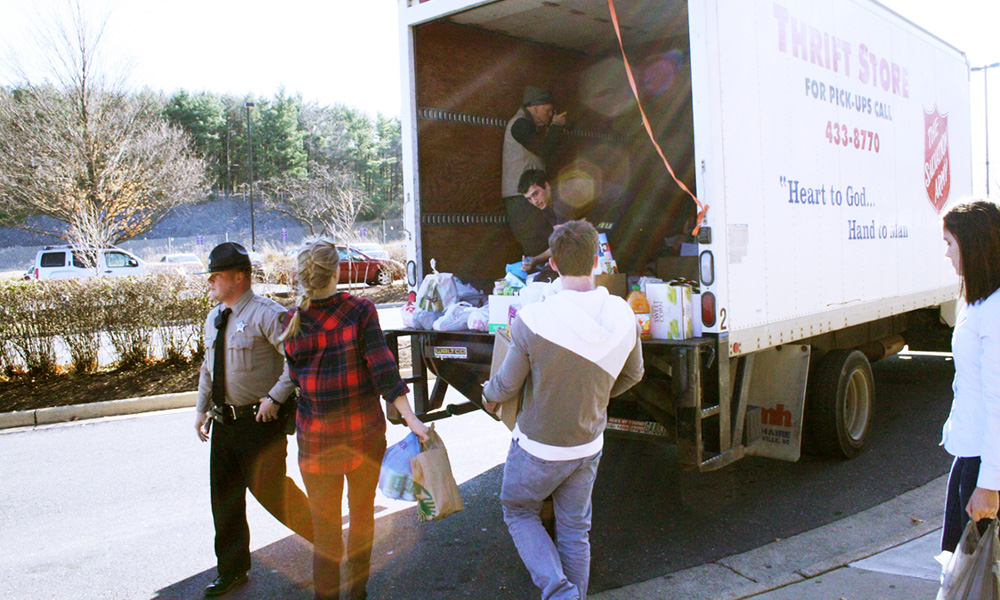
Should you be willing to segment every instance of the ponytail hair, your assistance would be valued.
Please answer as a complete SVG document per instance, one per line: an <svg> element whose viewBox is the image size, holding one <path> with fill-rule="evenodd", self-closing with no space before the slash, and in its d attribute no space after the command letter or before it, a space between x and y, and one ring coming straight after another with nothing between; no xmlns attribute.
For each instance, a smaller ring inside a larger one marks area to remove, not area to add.
<svg viewBox="0 0 1000 600"><path fill-rule="evenodd" d="M297 257L296 288L297 293L296 302L296 308L283 333L280 340L284 340L299 335L301 328L301 313L309 309L311 302L318 291L326 288L335 278L339 278L339 253L335 243L325 238L320 238L307 244L299 253Z"/></svg>

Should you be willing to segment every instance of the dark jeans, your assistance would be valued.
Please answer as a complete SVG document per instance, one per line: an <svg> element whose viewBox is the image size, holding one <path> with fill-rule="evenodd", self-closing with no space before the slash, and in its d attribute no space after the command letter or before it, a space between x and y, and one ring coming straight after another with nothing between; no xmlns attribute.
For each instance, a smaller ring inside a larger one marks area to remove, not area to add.
<svg viewBox="0 0 1000 600"><path fill-rule="evenodd" d="M219 575L229 577L244 573L250 569L249 530L246 515L246 494L247 488L266 510L299 535L310 541L313 537L312 521L309 516L309 505L306 496L286 474L287 440L280 421L258 423L250 417L223 424L216 422L212 424L210 467L211 499L216 534L215 543Z"/></svg>
<svg viewBox="0 0 1000 600"><path fill-rule="evenodd" d="M385 438L365 450L361 466L345 474L320 474L302 473L312 511L313 528L315 532L313 569L315 596L317 600L340 599L340 568L344 552L342 505L344 482L346 477L350 523L347 539L347 552L350 600L364 600L367 596L366 586L368 582L374 534L374 501L382 458L386 447Z"/></svg>
<svg viewBox="0 0 1000 600"><path fill-rule="evenodd" d="M949 478L941 546L944 551L954 552L970 519L966 508L976 487L981 461L981 457L956 457L953 464ZM980 534L984 534L991 520L984 519L976 523Z"/></svg>

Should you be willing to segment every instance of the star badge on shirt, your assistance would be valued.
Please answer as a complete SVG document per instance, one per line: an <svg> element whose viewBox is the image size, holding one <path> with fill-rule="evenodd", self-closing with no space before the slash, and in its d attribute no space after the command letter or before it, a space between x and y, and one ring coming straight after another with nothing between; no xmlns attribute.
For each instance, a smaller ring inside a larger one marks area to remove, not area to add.
<svg viewBox="0 0 1000 600"><path fill-rule="evenodd" d="M236 331L238 332L242 332L244 331L247 324L245 322L241 321L236 324Z"/></svg>

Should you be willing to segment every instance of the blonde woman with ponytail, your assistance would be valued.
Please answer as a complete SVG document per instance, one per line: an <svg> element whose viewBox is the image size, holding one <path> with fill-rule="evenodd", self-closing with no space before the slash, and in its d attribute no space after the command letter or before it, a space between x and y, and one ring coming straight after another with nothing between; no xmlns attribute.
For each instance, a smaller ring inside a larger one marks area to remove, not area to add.
<svg viewBox="0 0 1000 600"><path fill-rule="evenodd" d="M374 530L374 499L382 457L386 449L385 420L379 397L396 407L411 430L426 442L428 428L413 414L406 395L409 391L386 344L373 302L336 290L339 279L339 251L332 241L321 239L306 245L298 256L296 280L298 291L296 307L289 311L284 335L285 351L292 378L300 390L297 421L298 461L309 499L314 527L314 583L316 599L340 599L340 567L343 555L341 502L346 477L350 519L347 547L349 599L365 600Z"/></svg>

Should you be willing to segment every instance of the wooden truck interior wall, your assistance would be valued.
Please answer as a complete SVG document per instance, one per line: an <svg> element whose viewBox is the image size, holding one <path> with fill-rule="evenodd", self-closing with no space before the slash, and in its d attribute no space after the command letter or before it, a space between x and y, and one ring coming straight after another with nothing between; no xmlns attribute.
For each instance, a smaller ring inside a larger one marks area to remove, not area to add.
<svg viewBox="0 0 1000 600"><path fill-rule="evenodd" d="M597 194L606 183L625 187L630 203L611 236L612 249L621 270L640 275L662 250L663 237L679 234L685 221L695 214L693 201L674 184L647 136L623 69L620 52L598 57L468 26L442 21L419 26L414 33L418 148L424 272L429 272L429 259L436 258L438 269L471 281L502 277L505 264L520 260L521 250L510 231L500 191L502 145L505 125L519 107L524 86L537 85L552 90L557 112L567 111L575 132L586 135L571 135L549 172L556 194L571 195L581 181L593 182ZM657 139L679 177L694 191L694 168L689 51L687 38L670 38L629 47L627 24L622 31L645 109ZM489 118L457 117L438 119L435 110ZM614 37L614 30L608 22L606 35ZM686 20L686 9L676 17Z"/></svg>

